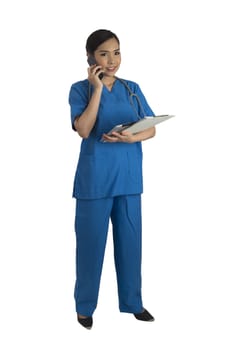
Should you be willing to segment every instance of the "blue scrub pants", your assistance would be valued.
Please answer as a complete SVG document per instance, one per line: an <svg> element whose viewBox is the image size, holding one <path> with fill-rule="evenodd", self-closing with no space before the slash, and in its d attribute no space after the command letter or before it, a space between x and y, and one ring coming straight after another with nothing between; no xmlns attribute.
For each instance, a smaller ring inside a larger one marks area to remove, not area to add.
<svg viewBox="0 0 233 350"><path fill-rule="evenodd" d="M97 305L100 281L104 256L109 223L110 217L112 223L113 231L114 253L115 265L117 277L119 304L120 312L139 313L143 310L141 295L141 195L128 195L92 200L77 200L76 207L75 229L76 233L76 277L75 292L76 312L82 315L91 316Z"/></svg>

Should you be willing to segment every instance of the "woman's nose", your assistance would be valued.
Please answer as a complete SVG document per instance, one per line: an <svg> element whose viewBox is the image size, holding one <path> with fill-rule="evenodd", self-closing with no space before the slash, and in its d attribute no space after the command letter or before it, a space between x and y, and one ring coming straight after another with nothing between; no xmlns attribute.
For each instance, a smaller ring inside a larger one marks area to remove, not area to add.
<svg viewBox="0 0 233 350"><path fill-rule="evenodd" d="M111 64L115 63L114 62L114 56L110 55L108 59L108 63Z"/></svg>

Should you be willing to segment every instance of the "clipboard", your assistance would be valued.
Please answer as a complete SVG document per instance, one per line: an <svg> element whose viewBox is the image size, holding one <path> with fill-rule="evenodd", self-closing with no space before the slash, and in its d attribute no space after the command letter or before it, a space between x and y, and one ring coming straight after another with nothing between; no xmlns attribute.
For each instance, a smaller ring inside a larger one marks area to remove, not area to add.
<svg viewBox="0 0 233 350"><path fill-rule="evenodd" d="M106 134L110 135L113 133L111 132L117 132L128 131L134 134L139 133L137 132L143 131L158 124L167 120L175 116L173 115L159 115L157 116L146 116L143 118L135 122L131 123L117 125Z"/></svg>

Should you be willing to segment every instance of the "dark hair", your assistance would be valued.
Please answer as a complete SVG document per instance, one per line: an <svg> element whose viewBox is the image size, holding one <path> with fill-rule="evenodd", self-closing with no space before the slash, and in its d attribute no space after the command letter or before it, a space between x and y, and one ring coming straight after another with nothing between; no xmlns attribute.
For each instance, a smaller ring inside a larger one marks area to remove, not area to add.
<svg viewBox="0 0 233 350"><path fill-rule="evenodd" d="M88 38L86 42L86 50L89 54L93 55L95 50L103 43L108 40L114 38L117 40L118 44L120 44L119 40L116 34L115 34L109 30L101 29L93 32Z"/></svg>

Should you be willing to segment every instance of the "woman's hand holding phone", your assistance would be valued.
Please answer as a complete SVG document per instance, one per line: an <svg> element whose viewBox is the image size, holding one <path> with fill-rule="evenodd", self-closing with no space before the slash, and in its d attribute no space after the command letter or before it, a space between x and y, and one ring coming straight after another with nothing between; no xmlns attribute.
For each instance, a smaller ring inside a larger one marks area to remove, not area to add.
<svg viewBox="0 0 233 350"><path fill-rule="evenodd" d="M97 65L97 63L94 57L93 56L89 56L87 61L88 61L89 66L88 71L88 79L92 85L96 86L94 87L102 86L101 80L103 77L103 73L104 71L100 65Z"/></svg>

